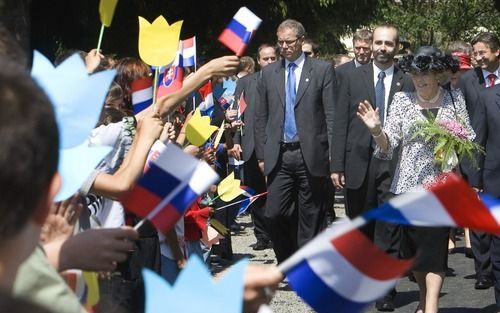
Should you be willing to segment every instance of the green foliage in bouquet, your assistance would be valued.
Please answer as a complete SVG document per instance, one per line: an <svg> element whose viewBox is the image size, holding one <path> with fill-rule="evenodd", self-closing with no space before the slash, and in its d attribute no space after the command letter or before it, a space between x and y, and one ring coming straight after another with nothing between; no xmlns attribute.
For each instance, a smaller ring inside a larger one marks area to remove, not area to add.
<svg viewBox="0 0 500 313"><path fill-rule="evenodd" d="M419 136L422 136L426 142L434 142L434 162L440 167L441 171L449 171L459 163L464 157L477 169L477 160L476 158L478 153L484 153L483 147L472 141L472 137L468 130L459 122L455 120L437 120L432 117L425 121L418 121L415 125L415 131L412 137L414 139Z"/></svg>

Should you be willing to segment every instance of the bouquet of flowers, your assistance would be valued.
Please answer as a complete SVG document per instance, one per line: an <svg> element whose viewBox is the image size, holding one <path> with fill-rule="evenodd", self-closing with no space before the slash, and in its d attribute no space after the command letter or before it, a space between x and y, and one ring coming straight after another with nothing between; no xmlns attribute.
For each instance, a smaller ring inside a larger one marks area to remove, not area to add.
<svg viewBox="0 0 500 313"><path fill-rule="evenodd" d="M422 136L426 142L432 141L435 143L434 150L434 160L443 172L448 172L455 168L459 161L465 157L471 162L473 166L477 167L477 161L475 157L477 152L484 153L484 149L479 145L469 139L471 136L463 124L455 120L436 120L432 118L425 121L420 121L416 123L416 130L412 138L413 139L418 136Z"/></svg>

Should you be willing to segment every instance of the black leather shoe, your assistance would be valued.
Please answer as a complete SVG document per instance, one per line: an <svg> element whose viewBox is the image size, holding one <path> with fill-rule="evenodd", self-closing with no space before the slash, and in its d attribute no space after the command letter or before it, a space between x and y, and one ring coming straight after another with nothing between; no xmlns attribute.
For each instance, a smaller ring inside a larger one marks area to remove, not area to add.
<svg viewBox="0 0 500 313"><path fill-rule="evenodd" d="M483 290L488 289L493 286L493 283L491 279L486 277L482 277L478 279L477 279L474 287L478 290Z"/></svg>
<svg viewBox="0 0 500 313"><path fill-rule="evenodd" d="M474 257L473 253L471 248L467 248L467 246L464 251L465 252L465 256L468 258L469 258L473 259Z"/></svg>
<svg viewBox="0 0 500 313"><path fill-rule="evenodd" d="M254 245L252 249L256 251L260 250L264 250L270 248L270 246L269 241L261 240L257 240L257 241Z"/></svg>
<svg viewBox="0 0 500 313"><path fill-rule="evenodd" d="M385 297L380 300L376 301L375 306L378 311L385 312L391 312L395 310L393 299L388 297Z"/></svg>

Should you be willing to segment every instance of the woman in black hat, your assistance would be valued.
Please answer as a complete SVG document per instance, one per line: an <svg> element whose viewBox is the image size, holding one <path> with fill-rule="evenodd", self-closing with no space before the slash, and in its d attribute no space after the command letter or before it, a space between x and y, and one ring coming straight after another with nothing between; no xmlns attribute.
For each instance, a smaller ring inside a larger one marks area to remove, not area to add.
<svg viewBox="0 0 500 313"><path fill-rule="evenodd" d="M391 187L391 192L398 194L414 191L417 186L434 182L442 172L441 168L434 162L434 143L425 141L422 136L415 137L415 124L426 119L447 120L453 120L463 123L471 141L475 135L470 125L463 97L460 91L455 90L449 91L442 88L439 80L445 70L458 70L458 62L449 55L445 55L438 49L429 46L419 47L414 55L406 56L399 61L400 68L409 73L415 86L415 92L400 92L395 94L392 102L383 129L381 125L378 110L374 110L370 103L366 101L360 104L358 108L358 115L369 129L377 144L375 155L381 158L391 158L394 147L401 146L399 160ZM438 311L438 300L447 267L448 228L438 228L410 226L403 228L401 246L401 254L404 258L418 256L413 272L418 284L420 292L420 301L416 311L420 313L434 313Z"/></svg>

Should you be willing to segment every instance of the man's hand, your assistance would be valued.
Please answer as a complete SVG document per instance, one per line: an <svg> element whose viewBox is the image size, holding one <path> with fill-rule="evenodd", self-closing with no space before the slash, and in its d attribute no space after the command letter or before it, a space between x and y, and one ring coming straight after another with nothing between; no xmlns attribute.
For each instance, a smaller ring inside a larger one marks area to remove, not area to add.
<svg viewBox="0 0 500 313"><path fill-rule="evenodd" d="M242 150L240 145L238 144L234 144L233 148L229 150L228 151L228 155L233 158L239 161L240 159L241 161L241 156Z"/></svg>
<svg viewBox="0 0 500 313"><path fill-rule="evenodd" d="M264 172L264 161L262 160L258 160L258 164L259 168L260 169L263 174Z"/></svg>
<svg viewBox="0 0 500 313"><path fill-rule="evenodd" d="M343 172L339 172L337 173L331 173L331 179L333 183L336 188L343 189L345 185L345 177Z"/></svg>
<svg viewBox="0 0 500 313"><path fill-rule="evenodd" d="M59 265L58 270L61 271L69 269L79 269L91 271L105 271L103 272L113 271L118 263L126 260L129 252L133 251L135 246L132 241L140 239L137 231L130 227L125 226L121 228L111 229L90 229L76 235L68 239L61 248Z"/></svg>
<svg viewBox="0 0 500 313"><path fill-rule="evenodd" d="M283 274L274 266L263 266L249 265L246 270L244 280L244 312L257 312L262 304L267 304L271 301L279 282L283 280Z"/></svg>

